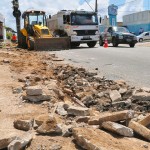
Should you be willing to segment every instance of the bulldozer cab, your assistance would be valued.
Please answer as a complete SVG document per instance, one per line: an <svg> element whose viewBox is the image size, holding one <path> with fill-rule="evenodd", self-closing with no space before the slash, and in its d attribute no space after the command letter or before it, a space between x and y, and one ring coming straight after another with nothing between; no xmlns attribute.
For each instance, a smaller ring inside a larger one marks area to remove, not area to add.
<svg viewBox="0 0 150 150"><path fill-rule="evenodd" d="M52 34L46 25L46 16L44 11L37 11L31 10L29 11L25 11L22 16L22 17L24 20L24 29L21 30L21 45L23 45L23 47L27 47L30 50L50 50L65 49L69 49L70 45L70 41L69 38L54 38Z"/></svg>
<svg viewBox="0 0 150 150"><path fill-rule="evenodd" d="M25 11L22 16L22 17L24 20L24 27L27 31L30 36L33 36L34 35L33 26L36 25L42 26L46 26L46 16L44 11L35 11L31 10L33 11Z"/></svg>

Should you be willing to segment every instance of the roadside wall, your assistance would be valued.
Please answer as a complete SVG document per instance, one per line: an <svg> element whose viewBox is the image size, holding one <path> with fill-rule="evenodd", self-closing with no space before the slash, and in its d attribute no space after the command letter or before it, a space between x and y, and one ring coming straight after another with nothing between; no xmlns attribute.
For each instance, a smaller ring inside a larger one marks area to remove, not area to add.
<svg viewBox="0 0 150 150"><path fill-rule="evenodd" d="M144 11L131 14L123 16L123 25L126 26L127 26L127 28L131 31L129 32L134 32L137 36L139 33L139 29L142 28L145 30L143 31L150 31L150 11L148 10L146 11Z"/></svg>

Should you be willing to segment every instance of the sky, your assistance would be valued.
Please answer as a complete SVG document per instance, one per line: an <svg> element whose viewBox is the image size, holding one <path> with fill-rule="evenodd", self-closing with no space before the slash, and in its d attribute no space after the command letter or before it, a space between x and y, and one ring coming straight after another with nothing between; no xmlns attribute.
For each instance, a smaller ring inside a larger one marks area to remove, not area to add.
<svg viewBox="0 0 150 150"><path fill-rule="evenodd" d="M56 13L58 11L63 9L68 10L82 10L80 9L88 10L94 10L95 6L95 0L51 0L19 0L20 8L21 12L24 12L25 10L32 9L38 9L46 11L47 14L51 14L52 15ZM114 4L118 6L118 12L117 21L122 21L122 16L128 14L135 12L135 11L150 10L150 0L98 0L98 14L103 17L108 14L108 9L107 9L110 4ZM0 13L4 15L5 17L5 22L6 26L10 27L14 29L16 28L15 25L15 19L12 14L13 8L12 10L12 5L11 1L13 0L0 0ZM88 4L84 1L87 1L89 4L90 5L86 5ZM92 9L88 6L91 5Z"/></svg>

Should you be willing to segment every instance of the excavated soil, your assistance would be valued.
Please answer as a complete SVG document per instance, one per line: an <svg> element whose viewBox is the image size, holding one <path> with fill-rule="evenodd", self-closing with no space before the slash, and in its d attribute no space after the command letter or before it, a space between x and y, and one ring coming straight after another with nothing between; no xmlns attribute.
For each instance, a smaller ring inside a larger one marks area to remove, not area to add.
<svg viewBox="0 0 150 150"><path fill-rule="evenodd" d="M54 80L58 80L60 89L64 82L60 81L54 71L54 67L64 63L62 62L52 61L53 56L45 52L32 52L16 48L11 48L9 49L0 49L0 89L1 93L0 98L0 133L6 134L10 132L14 132L19 135L25 132L17 130L13 128L13 122L16 118L20 117L29 116L36 117L39 115L46 114L54 111L49 109L48 105L43 102L38 104L29 102L24 102L22 99L22 93L13 94L13 89L21 87L24 87L24 84L28 84L29 81L31 85L36 85L37 79L40 85L44 87L46 81L53 79ZM30 145L25 149L30 150L49 150L53 146L61 149L62 150L81 150L74 141L72 136L67 138L59 136L44 136L35 134L35 135ZM123 150L123 147L118 144L124 142L124 138L114 138L112 142L104 144L106 145L104 146L109 148L114 143L118 143L115 146L117 150ZM139 147L139 144L134 144L139 141L132 137L129 142L127 139L124 144L128 147L131 145L132 149L137 150L141 150L141 147ZM70 96L65 96L64 101L68 103L74 103L70 98ZM59 122L64 122L62 117L55 114L54 115ZM32 80L28 81L28 76L37 76ZM140 144L144 146L145 142L141 140ZM106 137L100 134L99 138L104 138ZM88 93L85 93L85 95L91 93L90 89ZM107 139L103 139L102 143L103 142L107 141ZM59 100L55 99L52 101L56 102ZM129 148L127 148L124 148L125 150ZM44 91L47 92L49 91ZM133 145L132 143L133 140Z"/></svg>

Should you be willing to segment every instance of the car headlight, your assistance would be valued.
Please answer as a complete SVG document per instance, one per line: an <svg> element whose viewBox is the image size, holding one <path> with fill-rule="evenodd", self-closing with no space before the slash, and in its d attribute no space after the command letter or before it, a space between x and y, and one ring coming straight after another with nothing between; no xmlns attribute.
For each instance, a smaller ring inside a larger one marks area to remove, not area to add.
<svg viewBox="0 0 150 150"><path fill-rule="evenodd" d="M119 39L123 39L123 35L119 35Z"/></svg>
<svg viewBox="0 0 150 150"><path fill-rule="evenodd" d="M75 31L73 31L72 35L77 35L77 32Z"/></svg>
<svg viewBox="0 0 150 150"><path fill-rule="evenodd" d="M97 31L96 30L95 35L99 35L99 31Z"/></svg>

